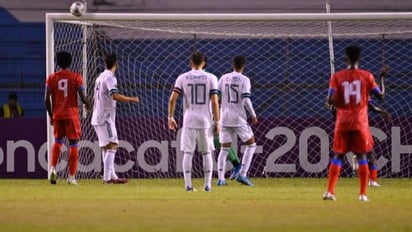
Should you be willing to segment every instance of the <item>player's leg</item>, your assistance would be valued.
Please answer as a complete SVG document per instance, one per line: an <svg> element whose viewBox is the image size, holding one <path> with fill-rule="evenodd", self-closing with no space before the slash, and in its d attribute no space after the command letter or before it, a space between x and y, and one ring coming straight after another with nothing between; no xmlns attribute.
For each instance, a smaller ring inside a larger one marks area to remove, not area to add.
<svg viewBox="0 0 412 232"><path fill-rule="evenodd" d="M191 175L192 173L192 168L193 156L196 146L197 134L194 130L189 128L184 127L182 128L181 139L181 149L183 152L183 157L182 164L183 172L185 187L186 191L197 191L193 188Z"/></svg>
<svg viewBox="0 0 412 232"><path fill-rule="evenodd" d="M377 175L378 177L376 159L376 154L373 149L372 151L367 153L368 164L369 170L369 186L374 187L380 187L380 186L377 182Z"/></svg>
<svg viewBox="0 0 412 232"><path fill-rule="evenodd" d="M368 179L369 171L367 156L366 154L371 151L372 151L373 147L373 143L369 128L366 129L355 131L351 137L353 146L352 145L351 149L357 156L358 163L359 183L360 187L359 200L364 201L369 201L367 194Z"/></svg>
<svg viewBox="0 0 412 232"><path fill-rule="evenodd" d="M213 142L213 128L208 128L210 129L197 129L198 137L198 147L199 151L202 155L203 162L204 178L205 179L204 184L204 191L208 192L212 190L211 189L212 185L211 185L213 170L213 162L212 153L215 149Z"/></svg>
<svg viewBox="0 0 412 232"><path fill-rule="evenodd" d="M239 175L241 167L241 163L239 158L235 150L231 147L230 147L228 155L228 159L232 164L233 165L232 172L229 178L230 180L237 178L238 174Z"/></svg>
<svg viewBox="0 0 412 232"><path fill-rule="evenodd" d="M333 149L335 153L335 155L331 162L329 166L328 174L328 178L327 191L324 193L323 198L325 200L336 200L335 195L335 190L341 170L344 158L344 154L348 152L348 138L349 136L347 132L343 131L337 131L335 130L334 134Z"/></svg>
<svg viewBox="0 0 412 232"><path fill-rule="evenodd" d="M109 137L109 142L107 146L106 144L105 150L104 148L105 152L106 170L107 168L106 178L110 179L113 184L124 184L128 182L127 179L123 178L118 178L118 177L115 172L114 162L116 153L117 151L119 141L118 140L117 129L116 129L114 121L111 121L106 124L107 133Z"/></svg>
<svg viewBox="0 0 412 232"><path fill-rule="evenodd" d="M60 120L54 120L53 123L54 134L55 140L52 146L51 155L51 166L50 175L49 179L51 184L56 184L57 180L57 173L56 169L57 165L61 152L61 148L64 142L63 138L65 134L64 131L64 121Z"/></svg>
<svg viewBox="0 0 412 232"><path fill-rule="evenodd" d="M231 147L232 137L231 129L230 128L222 127L221 129L220 136L219 134L221 147L218 157L217 167L218 171L218 179L217 184L218 186L222 186L227 185L227 183L225 179L226 165L226 161Z"/></svg>
<svg viewBox="0 0 412 232"><path fill-rule="evenodd" d="M242 165L239 176L238 176L236 180L241 183L249 186L253 186L252 182L251 182L247 176L256 148L255 138L252 130L249 125L244 125L244 126L237 128L237 133L240 138L244 143L246 146L243 157L242 158Z"/></svg>
<svg viewBox="0 0 412 232"><path fill-rule="evenodd" d="M76 182L75 176L77 171L78 161L79 152L78 151L78 142L81 135L80 122L79 118L73 118L75 119L67 120L66 131L67 138L69 139L69 175L67 181L68 184L77 185L77 180Z"/></svg>

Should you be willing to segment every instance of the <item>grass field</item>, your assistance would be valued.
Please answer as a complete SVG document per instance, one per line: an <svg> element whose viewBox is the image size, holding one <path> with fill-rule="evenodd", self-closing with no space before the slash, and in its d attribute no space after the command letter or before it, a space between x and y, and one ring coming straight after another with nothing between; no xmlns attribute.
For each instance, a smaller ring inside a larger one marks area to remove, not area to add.
<svg viewBox="0 0 412 232"><path fill-rule="evenodd" d="M134 179L126 185L102 185L100 180L80 180L79 186L68 186L62 181L55 185L51 185L45 180L0 180L0 231L128 231L290 231L412 231L412 179L380 179L381 188L369 188L370 202L358 202L358 179L342 178L337 185L337 202L324 201L321 199L327 179L284 179L270 178L268 179L252 179L256 186L251 188L231 182L225 187L213 187L212 192L201 192L202 179L194 180L194 186L198 188L199 192L184 192L182 179Z"/></svg>

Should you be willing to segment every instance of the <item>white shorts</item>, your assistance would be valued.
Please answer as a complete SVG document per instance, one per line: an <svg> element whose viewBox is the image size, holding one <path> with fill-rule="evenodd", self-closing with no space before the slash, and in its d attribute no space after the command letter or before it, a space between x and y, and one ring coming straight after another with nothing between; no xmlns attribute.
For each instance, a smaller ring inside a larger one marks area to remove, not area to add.
<svg viewBox="0 0 412 232"><path fill-rule="evenodd" d="M181 138L181 149L183 152L194 153L197 144L198 150L199 152L204 153L212 153L215 149L213 141L213 129L211 128L203 129L187 128L183 127L182 129Z"/></svg>
<svg viewBox="0 0 412 232"><path fill-rule="evenodd" d="M119 143L117 133L117 131L114 123L111 123L107 121L104 124L100 125L95 125L93 126L97 135L99 144L100 147L104 147L110 143L114 143L118 144Z"/></svg>
<svg viewBox="0 0 412 232"><path fill-rule="evenodd" d="M238 135L242 142L245 142L249 140L254 135L252 130L250 126L248 125L242 125L244 126L236 127L223 127L222 125L219 135L219 139L221 144L226 143L231 143L233 139Z"/></svg>

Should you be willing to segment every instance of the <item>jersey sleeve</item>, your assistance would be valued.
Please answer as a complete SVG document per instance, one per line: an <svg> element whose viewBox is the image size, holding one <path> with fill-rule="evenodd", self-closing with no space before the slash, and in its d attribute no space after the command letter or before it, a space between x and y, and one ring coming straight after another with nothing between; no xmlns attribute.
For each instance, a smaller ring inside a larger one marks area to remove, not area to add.
<svg viewBox="0 0 412 232"><path fill-rule="evenodd" d="M109 94L110 96L115 93L118 93L119 92L117 88L117 79L115 77L111 76L112 77L107 78L106 85L107 83L107 88L109 92Z"/></svg>
<svg viewBox="0 0 412 232"><path fill-rule="evenodd" d="M51 76L52 75L48 76L46 80L45 87L46 89L50 89L51 83Z"/></svg>
<svg viewBox="0 0 412 232"><path fill-rule="evenodd" d="M251 96L251 86L250 79L248 78L246 78L242 87L241 99L242 98L250 98Z"/></svg>
<svg viewBox="0 0 412 232"><path fill-rule="evenodd" d="M217 78L215 75L211 75L211 84L210 95L215 94L219 94L219 89L218 85L219 86Z"/></svg>
<svg viewBox="0 0 412 232"><path fill-rule="evenodd" d="M85 90L85 87L83 83L83 77L81 75L77 75L76 78L76 83L78 87L78 90L82 90L81 91Z"/></svg>
<svg viewBox="0 0 412 232"><path fill-rule="evenodd" d="M335 75L332 75L330 79L329 84L328 95L330 95L336 92L337 90L337 86L336 79Z"/></svg>
<svg viewBox="0 0 412 232"><path fill-rule="evenodd" d="M179 94L181 94L183 91L183 77L181 74L176 80L173 90L173 92L175 92Z"/></svg>
<svg viewBox="0 0 412 232"><path fill-rule="evenodd" d="M373 75L370 72L368 75L368 80L370 88L371 91L374 92L379 93L381 92L379 86L376 82Z"/></svg>

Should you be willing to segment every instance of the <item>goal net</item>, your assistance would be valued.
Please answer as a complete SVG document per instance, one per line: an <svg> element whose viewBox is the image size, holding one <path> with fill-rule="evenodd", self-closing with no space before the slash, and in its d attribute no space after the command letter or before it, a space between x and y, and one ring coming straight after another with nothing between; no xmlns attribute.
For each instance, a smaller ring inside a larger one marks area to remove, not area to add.
<svg viewBox="0 0 412 232"><path fill-rule="evenodd" d="M334 155L331 148L334 123L334 119L324 106L331 71L345 68L344 49L347 45L356 44L362 48L361 68L370 70L378 81L379 70L384 64L390 67L386 82L386 101L378 104L392 113L392 122L387 122L379 115L370 111L370 124L374 137L380 177L412 177L412 105L410 101L412 89L412 13L355 13L347 14L161 14L90 14L79 18L66 14L47 14L47 55L48 73L55 71L54 53L63 50L71 52L74 58L71 69L83 74L89 97L93 94L94 81L104 69L103 56L106 52L114 52L118 58L119 68L116 75L120 92L126 95L138 95L141 102L137 104L118 104L116 124L120 142L115 162L118 175L131 178L181 177L182 173L180 142L180 132L175 133L167 129L167 104L174 83L178 75L189 70L189 56L194 51L201 51L209 57L207 71L219 76L232 71L231 60L235 55L244 55L248 62L244 73L252 80L252 99L259 121L258 125L253 127L256 136L257 148L249 175L253 177L326 177L329 160ZM102 163L96 135L90 124L91 115L81 111L82 135L80 145L78 178L96 178L102 175ZM203 177L201 155L194 155L194 177ZM63 176L67 165L67 149L63 153L58 168ZM178 123L182 126L182 100L177 103L176 116ZM342 176L351 176L350 158L343 168ZM244 147L239 143L235 148L241 158Z"/></svg>

